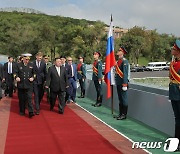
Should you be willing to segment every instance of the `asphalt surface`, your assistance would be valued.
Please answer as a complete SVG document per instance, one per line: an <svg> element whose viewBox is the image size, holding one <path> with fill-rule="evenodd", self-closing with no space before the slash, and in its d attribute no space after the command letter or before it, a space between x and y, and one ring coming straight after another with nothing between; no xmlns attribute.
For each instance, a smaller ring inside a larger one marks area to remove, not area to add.
<svg viewBox="0 0 180 154"><path fill-rule="evenodd" d="M143 72L131 72L130 77L131 79L135 78L139 78L152 77L169 77L169 71L145 71ZM90 79L91 81L92 77L92 71L87 71L87 79Z"/></svg>
<svg viewBox="0 0 180 154"><path fill-rule="evenodd" d="M133 78L138 78L153 77L168 77L169 75L169 71L146 71L142 72L131 72L131 73L130 77Z"/></svg>

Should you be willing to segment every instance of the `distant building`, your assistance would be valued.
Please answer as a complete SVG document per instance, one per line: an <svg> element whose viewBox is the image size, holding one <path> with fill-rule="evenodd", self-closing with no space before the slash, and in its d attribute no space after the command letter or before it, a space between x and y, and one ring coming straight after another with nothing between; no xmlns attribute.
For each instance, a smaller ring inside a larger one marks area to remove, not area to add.
<svg viewBox="0 0 180 154"><path fill-rule="evenodd" d="M127 30L129 29L120 28L113 28L114 36L115 40L116 38L120 38L129 31ZM109 29L109 27L105 27L105 32L108 33Z"/></svg>

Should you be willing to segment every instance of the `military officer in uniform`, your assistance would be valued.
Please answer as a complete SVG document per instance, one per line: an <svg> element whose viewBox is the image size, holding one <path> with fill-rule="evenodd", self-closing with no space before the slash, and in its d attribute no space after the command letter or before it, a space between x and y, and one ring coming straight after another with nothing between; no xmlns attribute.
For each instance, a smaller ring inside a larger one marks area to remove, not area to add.
<svg viewBox="0 0 180 154"><path fill-rule="evenodd" d="M80 98L84 98L85 96L85 86L86 72L86 65L84 63L84 58L81 56L79 56L79 62L77 66L77 78L78 78L81 90L81 96L78 97Z"/></svg>
<svg viewBox="0 0 180 154"><path fill-rule="evenodd" d="M117 89L118 96L119 100L119 115L113 117L117 119L117 120L121 120L126 119L127 112L128 108L127 93L128 85L129 79L128 81L129 71L129 64L127 59L125 58L124 57L125 54L127 54L127 50L123 47L121 47L118 51L117 53L118 59L117 63L115 67L116 73L115 78Z"/></svg>
<svg viewBox="0 0 180 154"><path fill-rule="evenodd" d="M169 92L169 98L171 101L172 107L174 112L175 120L175 137L179 139L180 142L180 40L176 40L176 41L171 51L171 53L173 56L174 57L171 63L170 64L170 69L169 73L170 77ZM177 150L180 151L180 143L179 146Z"/></svg>
<svg viewBox="0 0 180 154"><path fill-rule="evenodd" d="M93 64L93 72L92 79L94 82L94 83L96 90L97 94L96 103L94 104L91 105L95 107L100 107L102 104L102 96L103 98L102 91L102 81L103 77L102 70L102 63L99 59L100 55L101 56L100 52L95 52L93 53L94 57L94 61L95 60Z"/></svg>
<svg viewBox="0 0 180 154"><path fill-rule="evenodd" d="M31 54L22 54L23 58L22 62L18 63L17 66L16 70L14 74L14 77L17 82L18 91L19 105L20 111L20 115L25 115L25 108L26 102L28 103L28 107L29 115L30 119L33 115L34 117L34 111L32 103L32 99L33 85L33 81L35 77L34 70L33 72L33 67L32 63L29 62Z"/></svg>

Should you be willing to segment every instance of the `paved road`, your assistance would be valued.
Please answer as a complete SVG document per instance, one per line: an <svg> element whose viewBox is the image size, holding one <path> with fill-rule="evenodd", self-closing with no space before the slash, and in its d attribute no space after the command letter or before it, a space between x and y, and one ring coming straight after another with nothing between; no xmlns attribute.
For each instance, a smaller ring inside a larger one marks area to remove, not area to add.
<svg viewBox="0 0 180 154"><path fill-rule="evenodd" d="M152 77L168 77L169 75L169 71L147 71L143 72L131 72L131 78L137 78ZM88 79L92 79L92 72L90 71L91 72L88 71L87 73L87 77Z"/></svg>
<svg viewBox="0 0 180 154"><path fill-rule="evenodd" d="M168 77L169 75L169 71L147 71L143 72L131 72L131 78L137 78L152 77Z"/></svg>

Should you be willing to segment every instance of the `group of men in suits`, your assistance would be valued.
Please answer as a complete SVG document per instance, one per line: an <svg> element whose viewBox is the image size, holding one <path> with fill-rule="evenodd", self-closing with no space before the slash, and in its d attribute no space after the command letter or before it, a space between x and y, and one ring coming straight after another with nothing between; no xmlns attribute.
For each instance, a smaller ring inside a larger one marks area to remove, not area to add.
<svg viewBox="0 0 180 154"><path fill-rule="evenodd" d="M13 92L16 82L17 84L19 103L19 107L20 115L25 116L25 109L27 108L29 112L29 118L33 117L35 114L38 115L40 114L40 104L45 91L47 95L47 100L50 104L50 110L53 111L57 97L58 97L58 110L60 114L63 114L66 103L75 103L77 86L77 79L81 80L80 81L81 89L81 94L80 98L84 98L85 92L85 77L86 79L85 70L85 64L83 63L82 56L79 57L79 65L74 64L71 57L67 57L67 62L65 56L60 56L62 57L55 58L54 63L50 63L48 60L50 56L44 55L44 57L41 51L36 54L36 59L31 63L30 60L31 54L22 54L17 63L14 61L13 57L8 57L8 62L4 64L4 68L1 64L0 67L0 82L6 82L7 86L5 91L5 95L9 95L9 97L13 97ZM32 95L34 92L34 97L35 111L33 106ZM0 98L2 98L2 94L0 90Z"/></svg>

